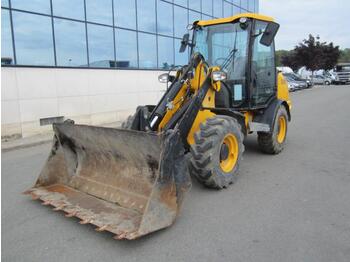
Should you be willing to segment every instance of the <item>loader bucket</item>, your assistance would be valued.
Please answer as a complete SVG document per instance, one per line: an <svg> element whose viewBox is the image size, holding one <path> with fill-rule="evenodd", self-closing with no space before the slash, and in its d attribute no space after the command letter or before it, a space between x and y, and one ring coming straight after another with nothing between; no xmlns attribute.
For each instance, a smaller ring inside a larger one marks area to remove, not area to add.
<svg viewBox="0 0 350 262"><path fill-rule="evenodd" d="M56 210L61 210L65 212L67 217L79 217L81 224L91 223L96 226L96 231L109 231L115 234L117 239L134 239L149 233L172 225L180 209L184 194L190 189L191 183L185 160L184 149L178 132L172 131L158 135L139 131L97 127L67 123L53 125L55 133L52 150L35 186L25 192L31 195L33 199L39 199L43 201L42 205L51 205Z"/></svg>

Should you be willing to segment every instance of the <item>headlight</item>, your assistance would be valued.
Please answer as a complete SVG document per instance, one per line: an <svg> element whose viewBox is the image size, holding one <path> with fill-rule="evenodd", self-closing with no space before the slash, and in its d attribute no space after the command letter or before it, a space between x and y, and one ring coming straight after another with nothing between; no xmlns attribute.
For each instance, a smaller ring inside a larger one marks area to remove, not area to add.
<svg viewBox="0 0 350 262"><path fill-rule="evenodd" d="M295 83L288 83L288 88L291 89L295 88L296 87Z"/></svg>
<svg viewBox="0 0 350 262"><path fill-rule="evenodd" d="M215 81L223 81L227 79L227 74L225 72L221 71L213 71L212 74L212 80Z"/></svg>

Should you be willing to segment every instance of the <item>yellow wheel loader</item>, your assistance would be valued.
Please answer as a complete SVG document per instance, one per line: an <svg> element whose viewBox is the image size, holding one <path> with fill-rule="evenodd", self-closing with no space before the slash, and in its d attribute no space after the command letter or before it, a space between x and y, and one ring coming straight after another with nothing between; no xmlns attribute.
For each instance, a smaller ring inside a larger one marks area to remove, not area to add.
<svg viewBox="0 0 350 262"><path fill-rule="evenodd" d="M192 40L187 33L183 38L180 52L190 49L191 57L188 64L179 68L175 74L161 74L158 79L169 86L157 105L139 106L136 111L120 129L78 125L71 121L53 125L55 135L52 149L47 161L35 185L24 193L31 195L33 199L40 199L45 204L65 212L67 217L79 217L81 224L89 223L95 225L97 231L108 231L114 233L118 239L134 239L154 231L170 226L178 215L184 196L191 186L190 174L208 187L222 189L235 181L244 149L243 140L247 134L257 132L259 146L264 153L275 154L280 153L285 145L288 123L291 119L291 104L286 83L281 74L276 73L275 61L274 38L279 27L270 17L247 13L227 18L204 21L195 21L188 29L192 31Z"/></svg>

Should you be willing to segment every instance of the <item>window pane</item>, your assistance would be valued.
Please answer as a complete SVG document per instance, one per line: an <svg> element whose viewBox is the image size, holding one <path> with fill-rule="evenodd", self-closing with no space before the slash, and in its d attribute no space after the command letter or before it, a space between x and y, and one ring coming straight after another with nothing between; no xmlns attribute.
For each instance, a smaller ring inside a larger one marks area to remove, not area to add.
<svg viewBox="0 0 350 262"><path fill-rule="evenodd" d="M174 3L181 6L186 7L187 7L187 0L174 0Z"/></svg>
<svg viewBox="0 0 350 262"><path fill-rule="evenodd" d="M188 51L186 48L185 52L181 53L179 51L181 44L181 40L175 39L175 65L183 65L188 64Z"/></svg>
<svg viewBox="0 0 350 262"><path fill-rule="evenodd" d="M157 66L156 42L156 38L155 35L152 35L143 33L139 33L138 37L139 51L139 67L142 68L156 68Z"/></svg>
<svg viewBox="0 0 350 262"><path fill-rule="evenodd" d="M159 34L170 35L168 36L173 36L173 14L172 5L165 2L161 1L158 0L158 6L157 13L158 17L157 19L158 23L158 27L157 29Z"/></svg>
<svg viewBox="0 0 350 262"><path fill-rule="evenodd" d="M116 42L116 58L117 62L116 63L117 67L136 67L138 66L137 61L137 41L136 32L120 29L116 29L115 34L117 35L115 36Z"/></svg>
<svg viewBox="0 0 350 262"><path fill-rule="evenodd" d="M227 17L232 16L233 10L232 8L232 4L228 3L224 1L224 17Z"/></svg>
<svg viewBox="0 0 350 262"><path fill-rule="evenodd" d="M211 16L203 15L202 16L202 20L209 20L213 19Z"/></svg>
<svg viewBox="0 0 350 262"><path fill-rule="evenodd" d="M135 1L133 0L127 0L129 1L121 0L114 0L114 9L115 21L115 25L119 27L123 27L127 28L136 29L136 12Z"/></svg>
<svg viewBox="0 0 350 262"><path fill-rule="evenodd" d="M158 39L158 67L164 69L168 69L174 65L174 53L173 38L163 37L159 36Z"/></svg>
<svg viewBox="0 0 350 262"><path fill-rule="evenodd" d="M189 12L189 23L191 23L192 25L193 22L201 19L201 14L196 12L190 11Z"/></svg>
<svg viewBox="0 0 350 262"><path fill-rule="evenodd" d="M212 0L202 0L202 13L204 13L208 15L212 15Z"/></svg>
<svg viewBox="0 0 350 262"><path fill-rule="evenodd" d="M112 0L86 0L86 9L87 21L111 25L113 24L112 13Z"/></svg>
<svg viewBox="0 0 350 262"><path fill-rule="evenodd" d="M114 49L113 30L112 28L103 26L88 24L88 37L89 59L89 65L92 67L114 67Z"/></svg>
<svg viewBox="0 0 350 262"><path fill-rule="evenodd" d="M14 60L12 42L11 29L10 24L9 11L7 10L1 10L1 63L4 64L14 64Z"/></svg>
<svg viewBox="0 0 350 262"><path fill-rule="evenodd" d="M255 29L255 34L259 34L254 41L253 47L252 66L252 75L253 91L252 95L253 101L257 105L266 103L269 98L274 94L275 84L275 75L276 73L274 55L274 45L266 46L261 44L260 40L263 34L258 33L265 31L268 22L257 21Z"/></svg>
<svg viewBox="0 0 350 262"><path fill-rule="evenodd" d="M241 3L241 8L242 8L246 9L243 11L246 12L248 8L248 0L242 0Z"/></svg>
<svg viewBox="0 0 350 262"><path fill-rule="evenodd" d="M255 0L255 13L259 13L259 1L257 0Z"/></svg>
<svg viewBox="0 0 350 262"><path fill-rule="evenodd" d="M11 2L12 8L25 10L39 13L50 14L51 12L50 4L50 0L32 0L28 1L18 0L12 0Z"/></svg>
<svg viewBox="0 0 350 262"><path fill-rule="evenodd" d="M233 6L233 15L235 15L239 14L241 9L239 7Z"/></svg>
<svg viewBox="0 0 350 262"><path fill-rule="evenodd" d="M54 19L55 40L56 48L57 66L87 66L86 40L85 28L85 24L83 23L60 19Z"/></svg>
<svg viewBox="0 0 350 262"><path fill-rule="evenodd" d="M74 1L70 0L52 0L53 8L53 14L56 16L71 18L80 20L84 20L84 0L76 0Z"/></svg>
<svg viewBox="0 0 350 262"><path fill-rule="evenodd" d="M174 20L175 24L174 25L175 33L175 37L182 37L187 31L186 27L187 27L188 24L187 11L186 9L180 7L174 6Z"/></svg>
<svg viewBox="0 0 350 262"><path fill-rule="evenodd" d="M16 52L17 64L26 65L54 65L54 57L52 33L52 29L51 18L44 16L36 15L13 11L13 23L15 39Z"/></svg>
<svg viewBox="0 0 350 262"><path fill-rule="evenodd" d="M8 0L1 0L1 6L4 7L9 7Z"/></svg>
<svg viewBox="0 0 350 262"><path fill-rule="evenodd" d="M219 18L223 17L222 16L223 3L222 0L214 0L214 6L213 10L214 8L213 12L215 17Z"/></svg>
<svg viewBox="0 0 350 262"><path fill-rule="evenodd" d="M201 6L200 0L190 0L189 3L189 8L200 12L201 11L201 7L200 4Z"/></svg>
<svg viewBox="0 0 350 262"><path fill-rule="evenodd" d="M156 19L155 4L155 0L138 0L137 3L137 9L138 25L138 29L144 31L156 33Z"/></svg>
<svg viewBox="0 0 350 262"><path fill-rule="evenodd" d="M235 5L239 7L241 4L242 3L243 5L243 2L246 2L250 0L232 0L231 2Z"/></svg>
<svg viewBox="0 0 350 262"><path fill-rule="evenodd" d="M251 12L255 12L255 0L249 0L248 3L248 10Z"/></svg>

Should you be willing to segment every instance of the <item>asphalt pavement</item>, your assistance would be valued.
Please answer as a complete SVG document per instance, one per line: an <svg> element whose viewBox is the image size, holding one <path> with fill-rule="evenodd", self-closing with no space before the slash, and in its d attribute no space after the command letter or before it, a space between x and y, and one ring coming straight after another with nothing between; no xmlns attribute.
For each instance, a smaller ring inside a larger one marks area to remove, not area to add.
<svg viewBox="0 0 350 262"><path fill-rule="evenodd" d="M250 261L306 261L311 262L350 261L350 86L326 86L291 94L293 103L292 120L289 126L286 149L280 154L275 156L260 154L254 134L245 141L246 149L240 170L240 176L234 185L222 191L210 190L193 181L193 186L185 201L182 213L172 227L149 235L134 241L119 241L112 239L113 234L96 232L93 226L79 224L77 219L64 217L63 212L53 212L51 208L20 194L34 183L49 153L50 144L4 152L2 158L2 261L75 261Z"/></svg>

